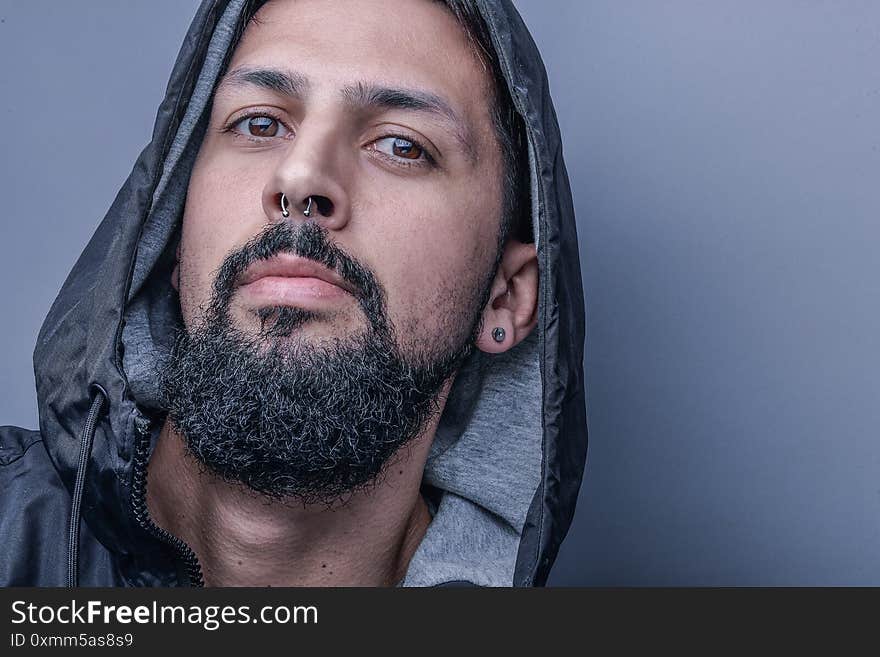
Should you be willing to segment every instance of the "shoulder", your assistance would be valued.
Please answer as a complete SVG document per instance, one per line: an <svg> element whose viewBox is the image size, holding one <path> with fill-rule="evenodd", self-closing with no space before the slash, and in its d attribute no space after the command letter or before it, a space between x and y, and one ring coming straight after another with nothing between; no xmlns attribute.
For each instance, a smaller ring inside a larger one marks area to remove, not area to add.
<svg viewBox="0 0 880 657"><path fill-rule="evenodd" d="M31 497L49 493L67 492L43 444L40 432L12 426L0 426L0 507L3 511L2 518L8 513L6 506L14 500L21 504ZM31 494L27 498L20 497L26 490Z"/></svg>
<svg viewBox="0 0 880 657"><path fill-rule="evenodd" d="M69 496L44 446L40 432L3 425L0 429L0 542L4 547L4 558L0 560L0 586L25 585L57 585L65 559L61 553L55 554L65 543L61 538L68 526L65 511L69 505Z"/></svg>
<svg viewBox="0 0 880 657"><path fill-rule="evenodd" d="M19 460L37 443L41 442L42 438L39 432L18 427L12 426L0 426L0 468L10 465Z"/></svg>

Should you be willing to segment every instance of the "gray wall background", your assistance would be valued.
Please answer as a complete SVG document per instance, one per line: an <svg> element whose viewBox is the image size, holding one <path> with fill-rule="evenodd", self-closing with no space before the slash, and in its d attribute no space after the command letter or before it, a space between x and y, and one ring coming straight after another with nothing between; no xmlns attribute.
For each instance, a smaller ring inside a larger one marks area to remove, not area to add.
<svg viewBox="0 0 880 657"><path fill-rule="evenodd" d="M559 585L880 585L880 384L880 321L877 246L880 230L880 5L872 0L800 0L746 1L518 0L517 4L544 54L563 134L577 211L587 308L586 375L591 444L577 515L549 583ZM31 355L38 328L62 282L150 137L154 115L196 1L0 0L0 201L3 211L0 251L0 422L37 427Z"/></svg>

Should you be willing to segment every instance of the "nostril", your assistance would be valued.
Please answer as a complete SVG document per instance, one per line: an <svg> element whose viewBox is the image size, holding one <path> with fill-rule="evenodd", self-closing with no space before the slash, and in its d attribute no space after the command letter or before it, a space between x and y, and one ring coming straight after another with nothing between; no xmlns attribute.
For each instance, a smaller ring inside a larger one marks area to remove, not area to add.
<svg viewBox="0 0 880 657"><path fill-rule="evenodd" d="M314 195L310 197L316 205L318 212L325 217L329 217L333 214L334 208L333 202L325 196Z"/></svg>

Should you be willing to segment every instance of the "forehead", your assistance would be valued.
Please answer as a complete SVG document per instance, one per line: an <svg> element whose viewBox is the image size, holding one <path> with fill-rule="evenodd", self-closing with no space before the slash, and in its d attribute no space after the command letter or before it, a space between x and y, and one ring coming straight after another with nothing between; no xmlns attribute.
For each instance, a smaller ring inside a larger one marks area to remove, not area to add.
<svg viewBox="0 0 880 657"><path fill-rule="evenodd" d="M435 0L271 0L257 12L256 22L250 22L234 54L228 69L270 67L296 70L308 75L313 91L328 93L361 81L424 89L438 94L464 115L474 120L488 116L491 82L487 69L476 55L464 29L443 4Z"/></svg>

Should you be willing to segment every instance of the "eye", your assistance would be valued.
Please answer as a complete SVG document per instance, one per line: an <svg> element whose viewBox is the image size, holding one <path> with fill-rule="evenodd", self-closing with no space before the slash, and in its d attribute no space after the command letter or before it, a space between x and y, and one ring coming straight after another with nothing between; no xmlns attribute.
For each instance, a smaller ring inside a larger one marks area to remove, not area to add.
<svg viewBox="0 0 880 657"><path fill-rule="evenodd" d="M234 131L246 136L267 138L272 137L282 137L289 133L277 118L264 114L257 114L244 117L235 122L232 127Z"/></svg>
<svg viewBox="0 0 880 657"><path fill-rule="evenodd" d="M427 154L423 147L414 141L399 137L386 137L376 141L375 146L376 150L385 154L408 160L416 161L422 159L427 159Z"/></svg>

